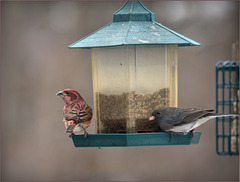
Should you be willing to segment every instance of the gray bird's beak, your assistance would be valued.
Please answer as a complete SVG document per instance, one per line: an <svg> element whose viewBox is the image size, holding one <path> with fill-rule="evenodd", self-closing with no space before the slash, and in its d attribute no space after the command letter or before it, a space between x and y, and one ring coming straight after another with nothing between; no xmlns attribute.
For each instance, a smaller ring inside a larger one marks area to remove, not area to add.
<svg viewBox="0 0 240 182"><path fill-rule="evenodd" d="M62 98L66 95L64 92L60 91L56 94L56 95Z"/></svg>
<svg viewBox="0 0 240 182"><path fill-rule="evenodd" d="M155 120L155 118L156 117L152 116L148 119L151 120Z"/></svg>

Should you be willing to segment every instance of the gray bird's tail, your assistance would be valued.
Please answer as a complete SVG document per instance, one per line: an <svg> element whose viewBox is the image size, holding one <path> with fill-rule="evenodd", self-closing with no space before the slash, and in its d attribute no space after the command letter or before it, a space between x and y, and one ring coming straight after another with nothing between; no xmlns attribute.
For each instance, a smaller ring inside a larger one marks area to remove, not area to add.
<svg viewBox="0 0 240 182"><path fill-rule="evenodd" d="M214 114L211 116L220 117L236 117L240 116L239 114Z"/></svg>

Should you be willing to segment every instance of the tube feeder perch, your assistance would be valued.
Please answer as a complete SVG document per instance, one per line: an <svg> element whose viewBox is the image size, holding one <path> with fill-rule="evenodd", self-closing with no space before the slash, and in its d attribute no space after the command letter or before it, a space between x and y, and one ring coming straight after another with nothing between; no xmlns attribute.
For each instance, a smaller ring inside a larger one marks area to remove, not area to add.
<svg viewBox="0 0 240 182"><path fill-rule="evenodd" d="M139 1L127 1L118 11L114 13L112 22L69 46L69 48L78 49L91 49L94 105L94 113L96 130L96 134L89 134L86 139L81 135L76 135L72 137L74 143L76 147L129 146L166 145L181 145L194 144L198 143L201 132L194 132L194 137L175 135L173 141L169 142L169 134L161 132L160 128L155 121L149 121L148 119L154 110L163 107L178 107L178 47L187 46L199 46L199 43L176 32L157 22L156 23L155 14L148 9Z"/></svg>

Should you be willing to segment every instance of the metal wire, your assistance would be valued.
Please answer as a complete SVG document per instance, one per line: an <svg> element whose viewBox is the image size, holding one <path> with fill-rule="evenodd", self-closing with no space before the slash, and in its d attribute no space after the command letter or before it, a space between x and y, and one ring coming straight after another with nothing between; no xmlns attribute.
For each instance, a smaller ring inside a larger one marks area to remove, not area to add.
<svg viewBox="0 0 240 182"><path fill-rule="evenodd" d="M239 112L239 84L239 62L231 61L226 61L222 62L218 62L216 65L216 112L227 113L235 113ZM216 118L216 151L218 155L239 155L239 132L238 134L239 117L229 117L225 118Z"/></svg>

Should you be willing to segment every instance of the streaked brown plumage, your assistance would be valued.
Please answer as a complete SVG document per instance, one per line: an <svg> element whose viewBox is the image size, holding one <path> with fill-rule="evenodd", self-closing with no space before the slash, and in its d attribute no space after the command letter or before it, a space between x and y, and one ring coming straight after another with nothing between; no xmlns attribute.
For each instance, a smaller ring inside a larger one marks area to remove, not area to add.
<svg viewBox="0 0 240 182"><path fill-rule="evenodd" d="M64 89L63 91L59 91L56 95L62 98L63 98L64 103L63 114L63 121L65 125L66 129L66 133L72 133L69 135L70 137L75 133L77 133L83 131L86 138L87 134L86 128L88 128L91 123L92 115L92 109L85 101L78 92L72 89Z"/></svg>

